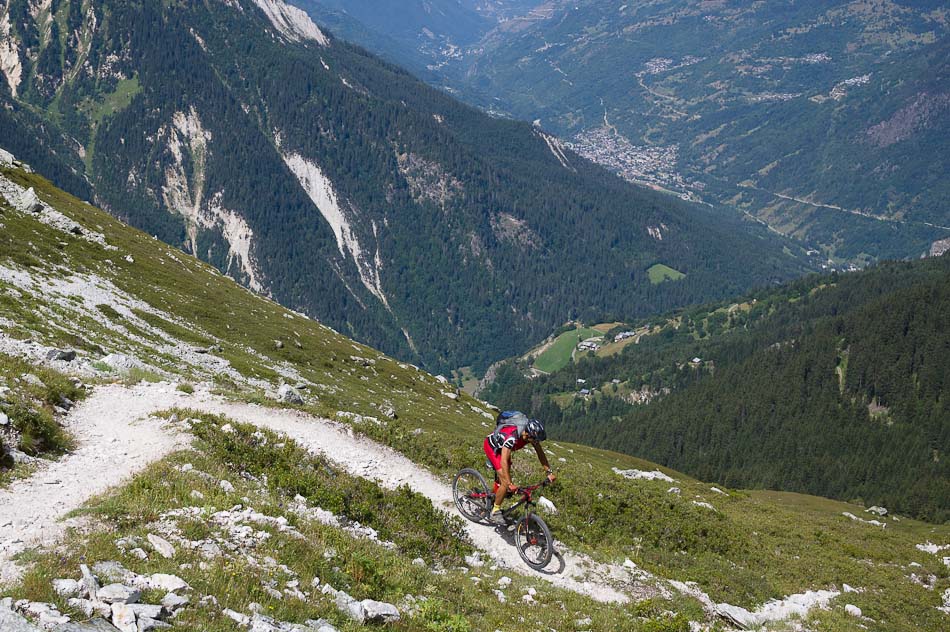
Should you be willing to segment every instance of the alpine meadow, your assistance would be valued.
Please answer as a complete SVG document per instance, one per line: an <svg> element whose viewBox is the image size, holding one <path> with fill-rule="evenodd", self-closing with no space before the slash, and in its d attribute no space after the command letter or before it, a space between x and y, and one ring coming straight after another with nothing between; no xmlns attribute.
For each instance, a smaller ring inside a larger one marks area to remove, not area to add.
<svg viewBox="0 0 950 632"><path fill-rule="evenodd" d="M947 8L935 0L773 1L750 3L688 0L0 0L0 632L853 632L942 632L950 628L950 222L947 192Z"/></svg>

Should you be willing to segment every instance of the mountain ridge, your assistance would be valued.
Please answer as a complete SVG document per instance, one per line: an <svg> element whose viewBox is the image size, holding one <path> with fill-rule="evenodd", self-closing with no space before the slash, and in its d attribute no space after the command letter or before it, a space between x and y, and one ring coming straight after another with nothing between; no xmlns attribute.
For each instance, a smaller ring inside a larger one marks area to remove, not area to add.
<svg viewBox="0 0 950 632"><path fill-rule="evenodd" d="M34 165L85 174L97 204L283 302L400 356L442 370L467 363L483 366L535 338L570 311L639 312L654 304L670 306L686 297L771 282L807 269L800 252L782 253L786 243L729 218L626 185L587 162L555 151L545 137L529 125L491 119L410 77L407 73L324 33L298 10L277 0L185 5L113 5L112 0L95 0L80 11L69 3L51 2L47 14L16 0L4 15L12 24L3 44L16 47L23 67L13 104L26 104L34 114L20 122L22 134L31 135L38 124L60 132L56 155ZM692 273L681 285L653 289L641 272L659 260ZM647 231L663 224L672 231L663 242ZM525 226L525 231L502 229L504 222Z"/></svg>

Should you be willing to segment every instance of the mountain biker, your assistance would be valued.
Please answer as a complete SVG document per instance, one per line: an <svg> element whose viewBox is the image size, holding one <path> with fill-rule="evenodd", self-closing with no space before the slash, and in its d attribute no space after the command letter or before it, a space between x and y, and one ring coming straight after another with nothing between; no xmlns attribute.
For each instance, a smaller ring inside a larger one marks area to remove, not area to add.
<svg viewBox="0 0 950 632"><path fill-rule="evenodd" d="M506 524L500 507L508 493L518 490L511 480L511 465L513 453L531 444L534 448L540 462L550 482L554 482L556 476L548 461L541 444L547 436L542 422L536 419L528 419L524 414L517 411L506 411L499 414L495 431L486 437L483 447L488 460L495 471L494 491L495 495L494 505L489 520L496 524Z"/></svg>

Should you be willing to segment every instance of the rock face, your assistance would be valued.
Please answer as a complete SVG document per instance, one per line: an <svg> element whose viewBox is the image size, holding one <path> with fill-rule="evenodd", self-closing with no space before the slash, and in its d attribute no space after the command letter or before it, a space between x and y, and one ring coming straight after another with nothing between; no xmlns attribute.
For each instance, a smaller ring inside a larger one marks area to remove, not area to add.
<svg viewBox="0 0 950 632"><path fill-rule="evenodd" d="M19 211L27 213L37 213L42 211L44 207L43 203L39 199L33 188L31 187L21 194L18 199L12 205Z"/></svg>

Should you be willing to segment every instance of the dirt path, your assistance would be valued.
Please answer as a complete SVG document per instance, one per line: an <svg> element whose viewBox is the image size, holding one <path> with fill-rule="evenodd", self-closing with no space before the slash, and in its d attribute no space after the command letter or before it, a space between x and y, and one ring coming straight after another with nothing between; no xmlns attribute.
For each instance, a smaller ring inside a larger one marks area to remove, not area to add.
<svg viewBox="0 0 950 632"><path fill-rule="evenodd" d="M142 384L135 387L107 386L98 389L69 415L68 425L78 440L80 448L62 460L43 466L36 474L0 492L0 584L17 578L19 569L10 558L27 547L51 544L64 534L70 521L59 522L60 517L81 505L92 496L118 484L175 449L186 446L187 439L147 418L153 412L177 406L226 415L235 420L282 432L313 452L323 455L349 473L370 479L390 489L406 483L432 501L434 506L454 514L450 485L394 450L353 433L348 426L295 411L271 409L253 405L228 402L200 391L193 395L182 394L168 384ZM633 568L600 564L564 549L544 573L530 570L520 559L514 547L492 527L467 523L467 532L474 545L500 566L603 601L625 601L649 597L658 593L654 579Z"/></svg>

